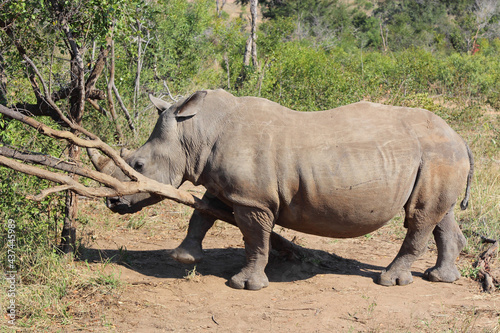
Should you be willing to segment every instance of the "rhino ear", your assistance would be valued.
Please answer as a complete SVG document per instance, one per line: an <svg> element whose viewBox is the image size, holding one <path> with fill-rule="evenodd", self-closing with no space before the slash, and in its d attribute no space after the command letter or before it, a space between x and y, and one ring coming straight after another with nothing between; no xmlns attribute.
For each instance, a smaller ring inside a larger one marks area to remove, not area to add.
<svg viewBox="0 0 500 333"><path fill-rule="evenodd" d="M171 104L167 102L155 97L151 94L149 94L149 98L153 105L157 108L158 112L158 114L160 114L171 107Z"/></svg>
<svg viewBox="0 0 500 333"><path fill-rule="evenodd" d="M197 91L185 100L175 113L176 118L184 118L193 116L202 108L205 97L207 95L207 91Z"/></svg>

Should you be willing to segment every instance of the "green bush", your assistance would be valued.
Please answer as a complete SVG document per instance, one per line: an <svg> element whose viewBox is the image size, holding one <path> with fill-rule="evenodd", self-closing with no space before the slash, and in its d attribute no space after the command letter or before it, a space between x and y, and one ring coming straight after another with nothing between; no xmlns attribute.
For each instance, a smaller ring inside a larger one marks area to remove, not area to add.
<svg viewBox="0 0 500 333"><path fill-rule="evenodd" d="M26 199L27 194L36 194L41 190L53 186L51 182L39 179L33 176L29 176L1 166L0 171L0 218L2 224L0 242L0 248L4 249L6 245L6 223L10 218L16 222L17 249L21 252L29 252L36 248L54 245L58 237L57 228L62 222L63 216L63 199L61 195L50 196L39 202ZM18 147L22 147L28 151L45 154L52 154L57 156L61 154L61 146L46 137L36 135L33 131L27 131L25 127L15 121L10 121L2 133L2 143ZM2 262L4 263L5 251L1 251L2 255Z"/></svg>

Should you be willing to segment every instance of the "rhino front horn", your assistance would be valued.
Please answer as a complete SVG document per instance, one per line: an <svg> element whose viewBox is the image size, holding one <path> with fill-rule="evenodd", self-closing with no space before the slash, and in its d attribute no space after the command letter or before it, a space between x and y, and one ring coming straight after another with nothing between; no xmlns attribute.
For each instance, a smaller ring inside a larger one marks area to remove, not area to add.
<svg viewBox="0 0 500 333"><path fill-rule="evenodd" d="M120 151L120 157L125 158L131 153L131 150L130 150L126 148L122 148Z"/></svg>
<svg viewBox="0 0 500 333"><path fill-rule="evenodd" d="M90 158L90 159L96 170L106 174L111 175L115 172L116 168L116 166L112 160L108 157L101 155L99 151L97 149L93 148L87 148L87 152Z"/></svg>

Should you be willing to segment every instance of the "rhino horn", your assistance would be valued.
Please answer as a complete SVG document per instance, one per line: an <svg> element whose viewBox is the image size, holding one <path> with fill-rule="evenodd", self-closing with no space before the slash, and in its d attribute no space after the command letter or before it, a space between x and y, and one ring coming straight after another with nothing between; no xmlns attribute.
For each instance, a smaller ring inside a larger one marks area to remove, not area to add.
<svg viewBox="0 0 500 333"><path fill-rule="evenodd" d="M152 94L149 94L149 98L152 103L157 109L159 114L160 114L164 111L170 108L172 104L169 103L153 96Z"/></svg>
<svg viewBox="0 0 500 333"><path fill-rule="evenodd" d="M120 151L120 156L125 159L132 151L124 147L124 149L123 147Z"/></svg>
<svg viewBox="0 0 500 333"><path fill-rule="evenodd" d="M94 167L99 171L106 174L111 175L115 172L116 168L116 166L112 160L108 157L101 155L97 149L91 148L87 148L87 152Z"/></svg>

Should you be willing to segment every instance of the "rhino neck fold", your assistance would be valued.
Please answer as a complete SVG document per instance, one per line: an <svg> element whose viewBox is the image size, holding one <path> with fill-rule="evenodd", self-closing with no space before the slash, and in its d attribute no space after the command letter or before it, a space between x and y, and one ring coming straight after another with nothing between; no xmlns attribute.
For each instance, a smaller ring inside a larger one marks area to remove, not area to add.
<svg viewBox="0 0 500 333"><path fill-rule="evenodd" d="M223 119L223 113L219 111L227 108L216 108L205 112L201 112L194 117L179 124L179 134L182 144L186 161L186 167L184 173L184 180L187 180L197 185L203 184L203 174L216 147L219 139L228 121L227 112Z"/></svg>

